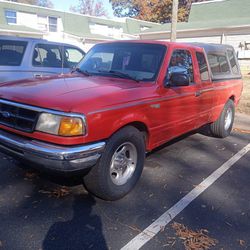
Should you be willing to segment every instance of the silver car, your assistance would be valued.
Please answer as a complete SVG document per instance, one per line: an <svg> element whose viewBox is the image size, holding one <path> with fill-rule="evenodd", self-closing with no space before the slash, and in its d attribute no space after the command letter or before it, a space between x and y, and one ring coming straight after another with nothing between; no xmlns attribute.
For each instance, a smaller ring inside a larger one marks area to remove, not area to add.
<svg viewBox="0 0 250 250"><path fill-rule="evenodd" d="M75 67L84 56L86 52L75 46L67 44L51 42L41 39L25 38L5 36L0 36L0 83L15 80L27 78L38 78L47 75L68 73Z"/></svg>

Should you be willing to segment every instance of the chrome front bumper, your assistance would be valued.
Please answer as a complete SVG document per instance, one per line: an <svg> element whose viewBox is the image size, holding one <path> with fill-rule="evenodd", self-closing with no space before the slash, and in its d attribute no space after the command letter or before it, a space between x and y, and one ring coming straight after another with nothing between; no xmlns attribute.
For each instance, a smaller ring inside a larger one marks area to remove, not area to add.
<svg viewBox="0 0 250 250"><path fill-rule="evenodd" d="M105 147L106 142L99 142L85 145L75 146L60 146L29 139L6 132L7 131L0 130L0 151L8 154L16 158L24 160L34 164L31 165L41 170L46 170L58 173L77 173L81 171L91 167L95 165L100 157Z"/></svg>

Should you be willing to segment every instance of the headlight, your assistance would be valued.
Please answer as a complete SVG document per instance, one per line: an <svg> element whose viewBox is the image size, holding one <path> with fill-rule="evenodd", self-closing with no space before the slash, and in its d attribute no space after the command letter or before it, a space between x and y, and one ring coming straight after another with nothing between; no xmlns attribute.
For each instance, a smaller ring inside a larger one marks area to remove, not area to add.
<svg viewBox="0 0 250 250"><path fill-rule="evenodd" d="M83 135L86 133L86 129L85 124L82 118L78 117L63 116L59 115L52 114L46 113L41 113L39 117L36 127L36 130L39 131L55 135L63 136L67 137L72 136L78 136Z"/></svg>

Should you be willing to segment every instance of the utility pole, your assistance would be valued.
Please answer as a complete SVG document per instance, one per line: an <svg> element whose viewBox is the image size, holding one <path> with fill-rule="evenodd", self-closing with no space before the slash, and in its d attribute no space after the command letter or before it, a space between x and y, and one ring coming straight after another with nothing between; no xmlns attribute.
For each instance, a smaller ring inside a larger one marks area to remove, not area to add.
<svg viewBox="0 0 250 250"><path fill-rule="evenodd" d="M173 42L175 42L177 37L177 28L178 12L178 8L179 0L173 0L172 7L172 15L171 32L171 37L170 41Z"/></svg>

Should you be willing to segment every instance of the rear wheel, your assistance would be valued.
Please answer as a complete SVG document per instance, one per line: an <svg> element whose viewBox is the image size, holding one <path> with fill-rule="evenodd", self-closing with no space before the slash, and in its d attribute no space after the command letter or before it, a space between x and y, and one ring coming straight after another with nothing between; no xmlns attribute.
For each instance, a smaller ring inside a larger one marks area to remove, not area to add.
<svg viewBox="0 0 250 250"><path fill-rule="evenodd" d="M93 167L90 171L84 178L84 182L85 186L90 192L99 197L106 200L116 200L121 198L127 194L134 187L141 175L144 164L145 154L145 144L143 134L138 130L131 126L123 128L113 135L108 141L104 152L97 165Z"/></svg>
<svg viewBox="0 0 250 250"><path fill-rule="evenodd" d="M210 125L210 129L213 135L220 138L224 138L230 135L233 126L235 113L235 106L233 101L231 100L229 100L225 105L221 114L217 121L216 121Z"/></svg>

